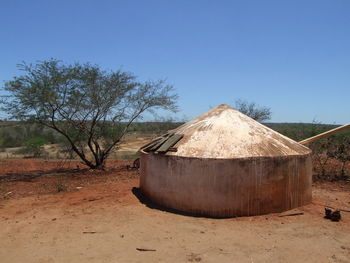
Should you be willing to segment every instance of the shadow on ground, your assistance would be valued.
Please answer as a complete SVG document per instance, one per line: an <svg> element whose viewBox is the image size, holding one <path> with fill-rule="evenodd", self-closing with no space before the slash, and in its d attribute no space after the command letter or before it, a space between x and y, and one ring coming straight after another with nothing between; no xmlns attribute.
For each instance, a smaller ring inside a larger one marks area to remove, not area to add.
<svg viewBox="0 0 350 263"><path fill-rule="evenodd" d="M8 173L0 176L0 182L13 182L15 181L30 182L37 178L49 177L53 177L63 175L68 175L72 178L89 175L87 176L91 177L93 175L88 173L92 173L99 176L106 175L116 172L125 171L129 169L122 167L124 168L110 168L103 170L92 170L87 168L81 169L82 168L72 169L56 169L41 171L34 171L22 173Z"/></svg>
<svg viewBox="0 0 350 263"><path fill-rule="evenodd" d="M172 213L184 216L194 217L203 218L222 219L232 218L233 217L228 217L224 218L220 217L213 217L195 213L185 212L175 209L165 207L154 202L142 193L141 189L137 187L133 187L132 189L132 193L137 197L140 202L149 208L171 213Z"/></svg>

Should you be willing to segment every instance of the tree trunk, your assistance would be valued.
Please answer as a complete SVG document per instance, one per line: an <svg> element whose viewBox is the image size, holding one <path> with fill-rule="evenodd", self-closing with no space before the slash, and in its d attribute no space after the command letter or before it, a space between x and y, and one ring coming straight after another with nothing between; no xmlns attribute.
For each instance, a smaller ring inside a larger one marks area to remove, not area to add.
<svg viewBox="0 0 350 263"><path fill-rule="evenodd" d="M102 152L98 152L100 153L93 153L95 162L94 163L90 162L90 166L88 163L87 165L92 169L104 170L106 161L106 156L102 154L104 153Z"/></svg>

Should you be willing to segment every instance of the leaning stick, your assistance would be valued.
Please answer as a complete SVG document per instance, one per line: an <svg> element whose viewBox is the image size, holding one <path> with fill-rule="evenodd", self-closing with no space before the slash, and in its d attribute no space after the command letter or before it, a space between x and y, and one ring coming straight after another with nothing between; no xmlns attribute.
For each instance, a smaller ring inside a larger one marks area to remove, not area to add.
<svg viewBox="0 0 350 263"><path fill-rule="evenodd" d="M298 143L303 144L307 144L319 139L321 139L325 137L327 137L333 134L346 129L350 128L350 123L345 125L344 125L330 130L317 135L303 140Z"/></svg>

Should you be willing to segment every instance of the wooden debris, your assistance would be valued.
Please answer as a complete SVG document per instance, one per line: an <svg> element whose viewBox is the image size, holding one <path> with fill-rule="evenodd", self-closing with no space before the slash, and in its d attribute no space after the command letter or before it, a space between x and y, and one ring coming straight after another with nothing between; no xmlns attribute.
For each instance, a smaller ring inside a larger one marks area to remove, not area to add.
<svg viewBox="0 0 350 263"><path fill-rule="evenodd" d="M141 251L157 251L154 249L140 248L136 248L136 250Z"/></svg>
<svg viewBox="0 0 350 263"><path fill-rule="evenodd" d="M138 151L145 150L143 151L148 151L148 149L152 147L164 137L159 137L157 138L156 138L152 141L142 146Z"/></svg>
<svg viewBox="0 0 350 263"><path fill-rule="evenodd" d="M151 142L140 148L142 149L139 149L146 152L165 153L168 151L176 152L178 150L177 149L173 147L177 142L183 138L183 135L181 134L168 133L163 136L158 138L157 138Z"/></svg>
<svg viewBox="0 0 350 263"><path fill-rule="evenodd" d="M173 147L170 147L168 150L168 152L177 152L177 148Z"/></svg>
<svg viewBox="0 0 350 263"><path fill-rule="evenodd" d="M183 138L183 135L181 134L174 134L166 140L157 150L156 152L159 153L166 153L168 150L170 148L176 144L177 142Z"/></svg>
<svg viewBox="0 0 350 263"><path fill-rule="evenodd" d="M335 207L330 206L326 206L325 209L329 209L338 210L342 212L350 212L350 210L346 209L335 208ZM318 204L321 205L323 206L323 204Z"/></svg>
<svg viewBox="0 0 350 263"><path fill-rule="evenodd" d="M154 151L158 149L162 144L168 140L168 138L173 134L165 134L167 135L163 135L165 136L163 137L158 138L152 142L147 147L143 147L142 150L146 152Z"/></svg>

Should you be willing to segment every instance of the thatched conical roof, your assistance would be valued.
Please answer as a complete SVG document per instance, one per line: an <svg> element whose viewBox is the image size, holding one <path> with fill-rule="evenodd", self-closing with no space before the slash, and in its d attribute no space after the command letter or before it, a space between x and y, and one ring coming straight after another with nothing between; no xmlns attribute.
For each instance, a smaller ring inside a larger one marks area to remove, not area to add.
<svg viewBox="0 0 350 263"><path fill-rule="evenodd" d="M164 151L159 153L184 157L207 158L235 158L283 156L298 155L302 155L310 153L310 149L250 118L237 110L227 105L223 104L214 108L194 119L169 132L160 143L158 138L158 144L151 151L156 152L162 144L170 146ZM171 139L173 143L168 144ZM166 150L170 147L170 151Z"/></svg>

